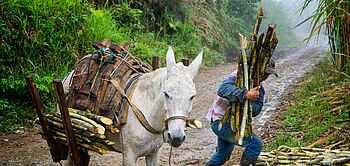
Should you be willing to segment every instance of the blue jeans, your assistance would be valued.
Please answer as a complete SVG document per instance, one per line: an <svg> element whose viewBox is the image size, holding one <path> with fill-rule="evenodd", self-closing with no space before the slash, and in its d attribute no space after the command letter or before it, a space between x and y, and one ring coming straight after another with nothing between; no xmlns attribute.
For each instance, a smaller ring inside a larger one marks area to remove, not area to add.
<svg viewBox="0 0 350 166"><path fill-rule="evenodd" d="M234 148L234 145L238 145L238 142L233 140L234 136L235 133L231 130L230 121L224 124L223 125L220 131L218 129L219 121L216 121L211 124L213 132L218 136L217 145L217 151L210 160L207 164L208 165L220 165L224 164L227 160L229 160L231 154ZM253 157L258 157L262 149L262 143L261 139L257 135L253 133L252 137L244 137L243 142L243 147L245 147L245 151L243 153L248 156Z"/></svg>

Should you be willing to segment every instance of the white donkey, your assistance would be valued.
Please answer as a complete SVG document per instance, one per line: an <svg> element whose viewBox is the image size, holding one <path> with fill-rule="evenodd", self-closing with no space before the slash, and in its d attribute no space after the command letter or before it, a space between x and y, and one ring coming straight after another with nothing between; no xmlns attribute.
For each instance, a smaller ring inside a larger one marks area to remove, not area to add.
<svg viewBox="0 0 350 166"><path fill-rule="evenodd" d="M192 107L193 100L196 95L195 84L194 86L193 80L199 69L202 61L202 51L189 66L185 66L181 63L175 63L174 52L170 46L166 55L166 67L158 69L158 70L142 75L136 85L131 101L142 112L149 123L152 127L160 130L165 127L165 120L168 124L167 139L171 146L178 147L184 142L185 138L184 128L186 123L185 119L182 117L188 117ZM147 166L158 166L158 152L163 143L163 138L162 134L154 134L146 130L139 121L130 106L126 125L121 126L121 131L117 135L107 132L106 135L108 139L117 143L112 147L117 151L121 151L123 155L123 166L133 166L139 157L145 156Z"/></svg>

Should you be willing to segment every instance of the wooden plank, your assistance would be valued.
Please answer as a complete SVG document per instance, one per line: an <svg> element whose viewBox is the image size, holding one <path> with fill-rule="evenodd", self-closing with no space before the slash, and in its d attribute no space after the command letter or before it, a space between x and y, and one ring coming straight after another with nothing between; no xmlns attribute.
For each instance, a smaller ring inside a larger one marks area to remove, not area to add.
<svg viewBox="0 0 350 166"><path fill-rule="evenodd" d="M60 110L67 138L68 144L69 149L72 154L72 158L75 165L78 166L82 166L81 157L80 159L80 154L77 149L76 143L74 137L71 120L69 114L67 104L64 93L63 88L62 81L59 79L58 79L53 80L53 81L55 88L56 95Z"/></svg>
<svg viewBox="0 0 350 166"><path fill-rule="evenodd" d="M184 66L189 66L189 59L185 58L183 58L182 61Z"/></svg>
<svg viewBox="0 0 350 166"><path fill-rule="evenodd" d="M124 51L128 51L130 47L130 43L123 41L122 41L120 45L112 43L109 47L112 51L113 52L117 54L120 54L124 52Z"/></svg>
<svg viewBox="0 0 350 166"><path fill-rule="evenodd" d="M111 40L107 39L105 39L100 43L102 44L104 48L109 48L110 47L112 43Z"/></svg>
<svg viewBox="0 0 350 166"><path fill-rule="evenodd" d="M111 51L117 54L119 54L118 49L119 45L112 43L110 47L109 46L110 50L113 50Z"/></svg>
<svg viewBox="0 0 350 166"><path fill-rule="evenodd" d="M159 56L153 56L152 59L152 69L155 70L159 68L158 66L159 62Z"/></svg>
<svg viewBox="0 0 350 166"><path fill-rule="evenodd" d="M122 41L120 45L121 48L123 48L125 49L121 51L123 52L124 50L127 51L128 51L130 47L130 43L123 41Z"/></svg>
<svg viewBox="0 0 350 166"><path fill-rule="evenodd" d="M49 127L48 121L47 120L45 111L44 111L40 97L34 81L32 76L26 76L26 81L33 101L35 105L42 129L48 145L49 146L49 150L51 154L52 158L54 162L58 162L62 160L66 160L67 158L68 152L68 148L65 146L61 144L56 143L54 140L53 135Z"/></svg>
<svg viewBox="0 0 350 166"><path fill-rule="evenodd" d="M101 42L97 41L94 41L92 44L93 47L97 50L99 50L101 45Z"/></svg>

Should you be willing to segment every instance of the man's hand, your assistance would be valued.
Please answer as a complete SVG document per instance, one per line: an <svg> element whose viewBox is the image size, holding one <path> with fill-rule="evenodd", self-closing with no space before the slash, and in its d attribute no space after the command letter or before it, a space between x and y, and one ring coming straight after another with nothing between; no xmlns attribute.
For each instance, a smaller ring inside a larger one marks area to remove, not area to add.
<svg viewBox="0 0 350 166"><path fill-rule="evenodd" d="M254 102L255 101L259 98L260 93L259 92L260 86L256 87L250 90L246 93L245 98L249 100Z"/></svg>

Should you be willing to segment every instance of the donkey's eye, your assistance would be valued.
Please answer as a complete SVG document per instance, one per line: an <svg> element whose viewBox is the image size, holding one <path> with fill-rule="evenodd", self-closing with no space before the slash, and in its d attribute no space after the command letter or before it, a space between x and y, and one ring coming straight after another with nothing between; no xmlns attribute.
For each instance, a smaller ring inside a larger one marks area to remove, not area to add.
<svg viewBox="0 0 350 166"><path fill-rule="evenodd" d="M166 98L170 99L171 98L167 92L163 92Z"/></svg>
<svg viewBox="0 0 350 166"><path fill-rule="evenodd" d="M193 95L190 99L191 102L195 97L197 95Z"/></svg>

